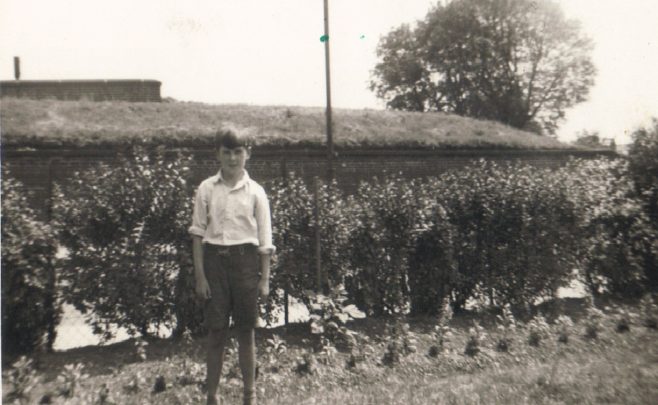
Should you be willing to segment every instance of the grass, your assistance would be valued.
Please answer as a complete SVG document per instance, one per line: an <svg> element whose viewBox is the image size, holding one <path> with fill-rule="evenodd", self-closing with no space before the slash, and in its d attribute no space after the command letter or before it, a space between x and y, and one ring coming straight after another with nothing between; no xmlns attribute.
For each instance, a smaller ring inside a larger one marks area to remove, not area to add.
<svg viewBox="0 0 658 405"><path fill-rule="evenodd" d="M358 353L363 357L352 369L346 366L350 354L343 352L310 353L308 325L295 324L285 328L258 331L260 373L257 384L261 404L555 404L590 404L609 403L650 404L658 397L658 331L634 323L628 333L616 333L613 316L605 317L598 340L588 340L583 337L583 310L581 302L572 300L565 310L575 320L568 343L559 343L554 329L538 348L526 344L527 330L519 329L514 333L509 353L496 351L495 344L498 335L491 314L472 314L454 318L450 325L453 332L445 352L434 359L427 355L432 339L433 318L411 319L409 336L415 343L417 351L401 357L399 365L387 366L380 363L389 339L385 334L387 319L367 319L356 321L350 327L358 333ZM88 376L79 378L74 397L65 403L88 403L104 394L111 403L132 404L185 404L202 403L204 396L202 389L205 367L203 363L203 339L176 343L165 340L150 343L146 348L146 361L141 361L136 355L134 340L105 347L88 347L39 357L39 373L43 380L31 393L33 400L58 391L63 382L55 377L61 375L65 365L80 363ZM241 388L235 349L228 352L221 389L227 404L240 404ZM481 342L481 352L474 357L464 356L463 351L469 334L468 327L474 318L484 323L488 338ZM271 353L264 343L275 334L283 340L287 349L279 354ZM304 356L312 360L311 374L297 372ZM157 377L164 377L164 392L153 393ZM8 393L7 378L3 378L3 392Z"/></svg>
<svg viewBox="0 0 658 405"><path fill-rule="evenodd" d="M214 131L221 126L233 127L251 136L257 145L279 147L318 147L325 141L325 112L323 108L237 105L215 105L187 102L151 103L3 99L0 105L0 120L2 124L2 145L13 147L93 147L113 145L130 145L203 146L211 143ZM396 111L335 109L333 117L335 145L339 148L367 147L371 148L402 147L406 148L471 149L575 149L572 145L563 144L552 138L521 131L496 122L479 120L442 113L420 113Z"/></svg>

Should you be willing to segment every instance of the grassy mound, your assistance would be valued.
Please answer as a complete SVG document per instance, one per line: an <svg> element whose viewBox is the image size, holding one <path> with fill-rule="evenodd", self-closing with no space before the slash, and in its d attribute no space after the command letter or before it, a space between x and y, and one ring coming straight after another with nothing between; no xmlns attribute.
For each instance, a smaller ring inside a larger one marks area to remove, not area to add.
<svg viewBox="0 0 658 405"><path fill-rule="evenodd" d="M323 108L237 105L214 105L184 102L149 103L72 101L3 99L0 105L0 118L2 125L2 145L13 147L88 147L132 145L201 146L211 145L214 131L221 126L230 126L251 136L258 146L283 147L319 147L325 143L325 112ZM571 145L563 144L552 138L518 130L495 122L478 120L441 113L421 113L392 111L335 109L333 115L335 144L337 148L388 148L392 147L442 149L573 149Z"/></svg>

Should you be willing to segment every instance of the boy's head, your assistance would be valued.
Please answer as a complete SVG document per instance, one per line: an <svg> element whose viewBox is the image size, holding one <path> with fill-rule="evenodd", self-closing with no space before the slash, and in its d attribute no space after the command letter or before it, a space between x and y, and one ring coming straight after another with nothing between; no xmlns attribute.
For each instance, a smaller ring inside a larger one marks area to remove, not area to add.
<svg viewBox="0 0 658 405"><path fill-rule="evenodd" d="M217 151L217 155L223 174L227 176L239 175L245 167L246 162L250 157L251 152L250 145L250 141L242 135L230 129L221 129L216 133L215 142Z"/></svg>
<svg viewBox="0 0 658 405"><path fill-rule="evenodd" d="M243 148L248 151L251 149L251 144L250 139L243 135L231 129L221 129L216 132L215 137L215 146L218 152L222 147L229 149Z"/></svg>

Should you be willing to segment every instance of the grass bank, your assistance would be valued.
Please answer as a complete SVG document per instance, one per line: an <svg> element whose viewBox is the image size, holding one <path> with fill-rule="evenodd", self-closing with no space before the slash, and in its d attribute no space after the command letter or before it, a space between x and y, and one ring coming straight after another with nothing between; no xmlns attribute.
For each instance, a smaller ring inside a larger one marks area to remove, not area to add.
<svg viewBox="0 0 658 405"><path fill-rule="evenodd" d="M310 147L323 145L325 138L325 112L323 108L238 105L215 105L187 102L150 103L2 99L0 106L0 119L2 123L2 142L5 147L84 147L116 145L128 145L203 146L211 143L214 131L221 126L233 127L251 136L259 146L287 146ZM574 149L572 145L563 144L552 138L514 129L496 122L479 120L442 113L422 113L361 109L334 109L334 141L338 148L363 147L390 147L454 149L458 148L529 149Z"/></svg>

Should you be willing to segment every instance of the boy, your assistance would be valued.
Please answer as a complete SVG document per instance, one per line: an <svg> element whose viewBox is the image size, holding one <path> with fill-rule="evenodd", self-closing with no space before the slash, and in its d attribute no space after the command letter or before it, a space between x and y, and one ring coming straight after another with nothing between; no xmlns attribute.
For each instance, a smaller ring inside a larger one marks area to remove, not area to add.
<svg viewBox="0 0 658 405"><path fill-rule="evenodd" d="M238 352L244 387L244 404L255 404L255 340L254 331L258 318L258 298L265 299L269 293L270 258L275 249L272 242L271 218L268 200L263 188L249 177L244 167L251 154L250 146L246 139L230 130L221 130L216 134L218 159L220 168L217 174L203 181L196 192L192 225L189 229L193 242L193 256L196 285L196 292L204 301L204 316L206 325L209 330L207 352L207 404L218 404L216 396L223 363L224 349L227 337L230 315L234 321L239 348Z"/></svg>

